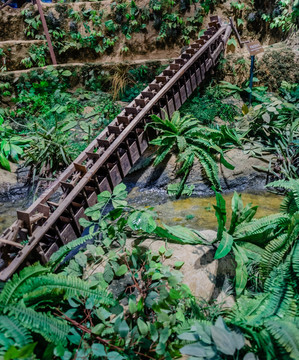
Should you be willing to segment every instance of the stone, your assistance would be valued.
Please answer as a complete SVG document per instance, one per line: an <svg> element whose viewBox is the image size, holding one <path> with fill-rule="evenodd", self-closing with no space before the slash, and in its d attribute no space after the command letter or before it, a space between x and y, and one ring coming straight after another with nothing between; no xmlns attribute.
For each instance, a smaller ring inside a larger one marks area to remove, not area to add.
<svg viewBox="0 0 299 360"><path fill-rule="evenodd" d="M214 256L216 249L211 246L199 245L186 245L170 243L166 243L160 240L147 239L138 246L158 254L160 246L164 246L173 251L173 255L163 263L172 267L176 261L183 261L184 263L180 270L183 274L183 281L190 289L194 296L205 301L217 300L220 294L219 303L224 303L227 307L233 303L233 299L227 295L229 279L234 277L234 264L231 257L227 256L219 260L214 260ZM201 234L206 240L211 241L216 238L217 232L210 230L201 231ZM134 240L130 239L127 243L129 249L134 247ZM226 297L230 299L227 301Z"/></svg>
<svg viewBox="0 0 299 360"><path fill-rule="evenodd" d="M154 253L158 253L161 245L173 251L172 256L164 261L164 264L173 267L176 261L183 261L184 263L180 270L183 275L183 279L182 283L187 284L193 295L197 298L208 302L215 301L223 308L234 306L234 297L230 295L230 282L235 275L235 267L233 259L229 255L219 260L214 259L216 247L203 245L185 245L171 243L159 240L148 239L137 245L145 251L150 250ZM217 234L214 230L205 230L200 232L200 235L210 242L216 238ZM96 267L86 271L86 277L92 274L104 272L105 261ZM126 249L131 250L136 246L135 239L132 238L127 240ZM115 284L112 284L112 292L114 292Z"/></svg>
<svg viewBox="0 0 299 360"><path fill-rule="evenodd" d="M176 183L180 181L176 176L178 165L176 161L176 155L172 154L156 167L152 166L143 167L139 168L138 163L136 167L138 170L132 172L126 177L124 181L129 191L135 188L133 195L129 194L129 200L135 200L132 202L147 206L146 205L151 204L150 197L158 198L156 204L160 204L168 200L167 189L168 184ZM255 158L247 154L241 149L233 149L225 152L225 157L231 164L235 166L235 170L229 170L219 163L219 178L223 192L235 192L263 190L267 180L267 173L256 170L259 168L268 168L269 157L265 156L265 159ZM210 186L206 180L201 165L197 159L195 159L193 167L186 181L186 185L195 185L193 196L201 197L202 196L206 197L215 195ZM154 150L150 147L147 151L141 161L145 161L146 157L150 157Z"/></svg>

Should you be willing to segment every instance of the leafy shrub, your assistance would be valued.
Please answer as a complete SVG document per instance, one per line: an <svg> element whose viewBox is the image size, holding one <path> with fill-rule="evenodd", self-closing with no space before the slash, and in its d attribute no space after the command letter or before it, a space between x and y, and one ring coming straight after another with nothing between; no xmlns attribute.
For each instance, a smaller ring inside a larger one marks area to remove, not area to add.
<svg viewBox="0 0 299 360"><path fill-rule="evenodd" d="M5 121L3 117L0 114L0 166L6 170L11 171L10 165L8 159L14 162L18 163L20 157L22 157L24 153L24 148L28 147L30 140L18 135L16 135L10 125L8 125L8 121Z"/></svg>
<svg viewBox="0 0 299 360"><path fill-rule="evenodd" d="M178 192L178 197L181 193L185 182L193 165L195 158L199 160L210 183L217 188L221 188L218 176L218 167L217 169L215 154L220 155L220 162L229 169L233 169L233 166L228 163L224 158L223 152L220 146L228 142L239 143L238 137L226 127L224 126L221 131L211 129L200 125L197 119L187 115L181 118L179 112L175 112L170 121L166 115L164 120L155 115L152 115L152 123L149 125L159 132L158 137L150 142L151 144L159 146L154 164L157 165L162 162L173 150L177 155L177 160L181 165L177 173L179 175L183 175Z"/></svg>
<svg viewBox="0 0 299 360"><path fill-rule="evenodd" d="M225 94L222 89L218 86L213 87L209 85L202 94L199 89L195 93L191 98L187 100L180 110L183 115L191 114L200 121L201 124L213 127L217 127L217 124L215 122L215 118L218 117L223 121L233 123L235 118L239 113L238 109L233 105L227 104L222 100L225 98Z"/></svg>

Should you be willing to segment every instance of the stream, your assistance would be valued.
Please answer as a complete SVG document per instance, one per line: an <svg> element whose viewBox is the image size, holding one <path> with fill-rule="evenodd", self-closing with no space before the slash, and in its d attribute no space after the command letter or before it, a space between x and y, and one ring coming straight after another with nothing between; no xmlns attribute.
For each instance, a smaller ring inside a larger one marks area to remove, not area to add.
<svg viewBox="0 0 299 360"><path fill-rule="evenodd" d="M128 201L131 206L140 207L154 207L159 221L171 225L177 225L188 226L200 230L210 229L217 230L217 221L215 216L213 207L216 203L215 197L193 197L177 200L169 200L161 203L161 197L156 193L142 193L133 188L128 197ZM258 205L256 218L268 215L279 211L279 207L283 197L269 192L262 191L254 193L243 193L242 196L244 206L250 202L254 205ZM0 203L0 234L16 220L16 210L26 209L31 204L28 204L28 198L19 198L9 202ZM231 201L233 194L223 194L226 203L228 214L228 222L230 221L231 211Z"/></svg>

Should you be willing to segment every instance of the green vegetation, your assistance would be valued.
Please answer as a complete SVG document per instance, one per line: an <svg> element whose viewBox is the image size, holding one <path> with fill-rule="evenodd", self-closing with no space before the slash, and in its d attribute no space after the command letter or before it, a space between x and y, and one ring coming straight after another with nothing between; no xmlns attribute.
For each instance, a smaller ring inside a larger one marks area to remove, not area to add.
<svg viewBox="0 0 299 360"><path fill-rule="evenodd" d="M111 360L163 360L180 359L184 354L191 360L295 360L299 358L298 288L299 266L299 85L280 80L278 93L269 92L268 83L260 85L259 78L255 76L251 107L248 103L249 89L247 80L240 86L223 81L219 84L211 83L196 92L171 118L153 115L149 124L159 135L150 143L156 147L156 153L139 165L139 169L154 158L154 167L174 154L176 158L176 174L179 180L164 187L171 197L191 196L196 185L186 183L195 162L199 163L202 175L214 191L216 203L214 207L218 228L216 238L209 242L198 229L164 224L158 219L154 208L139 208L129 205L125 184L116 185L112 193L105 191L99 194L96 204L86 209L80 223L84 231L80 238L70 242L54 253L46 266L36 264L24 268L5 284L0 284L0 360L96 359ZM82 69L50 67L30 72L13 81L7 75L0 86L0 167L10 171L10 162L19 162L21 158L29 169L32 182L53 179L119 114L121 107L117 101L131 102L163 68L160 64L146 65L139 66L117 65L108 71L107 67L86 65ZM198 35L205 17L221 2L217 0L151 0L144 7L135 2L114 1L109 12L98 4L91 8L70 9L62 2L55 5L56 12L47 11L46 17L56 53L61 60L68 53L86 53L92 57L98 54L111 54L119 42L123 55L134 53L134 34L146 34L150 23L154 28L157 49L173 43L184 44ZM266 160L265 166L255 169L268 173L266 189L284 194L279 213L256 219L257 206L243 203L241 194L234 193L229 214L221 191L221 179L217 171L223 165L233 171L228 152L237 148L250 156ZM184 281L184 262L174 258L171 242L199 252L199 245L205 245L207 261L218 261L218 270L226 260L232 264L233 275L228 279L228 294L235 299L230 309L212 299L208 302L195 297ZM298 1L271 1L268 15L258 10L256 16L270 24L270 28L286 35L296 30L298 23ZM40 18L30 7L23 11L27 39L44 40ZM28 68L47 65L49 56L46 44L32 45L22 64ZM258 8L257 0L247 4L232 0L230 7L240 32L245 30L247 15ZM0 71L6 71L9 64L8 50L0 48ZM244 75L246 71L246 59L240 59L235 65L232 73ZM155 252L147 249L148 241L165 241ZM185 17L192 5L196 9L193 16ZM185 220L190 220L195 216L184 213ZM236 46L236 41L231 39L229 44ZM72 21L65 26L66 18Z"/></svg>
<svg viewBox="0 0 299 360"><path fill-rule="evenodd" d="M153 165L158 165L172 152L178 154L177 162L181 164L177 174L182 175L182 179L177 191L179 197L183 190L185 182L192 168L195 158L199 160L210 183L218 189L220 188L220 184L218 176L218 171L215 154L220 155L220 162L229 169L235 168L225 160L222 148L227 144L233 143L239 146L239 140L233 132L226 126L222 126L220 131L206 127L200 125L197 119L189 115L180 118L180 112L175 112L170 121L165 113L164 120L152 114L152 122L150 126L158 131L158 137L150 142L151 144L159 146L155 160Z"/></svg>
<svg viewBox="0 0 299 360"><path fill-rule="evenodd" d="M85 211L90 220L81 219L81 224L89 229L89 234L66 245L53 255L49 264L45 267L37 264L26 268L6 283L0 295L0 325L2 332L0 339L0 353L4 358L45 359L51 358L70 359L74 357L93 359L101 357L108 359L174 359L185 353L193 358L212 359L216 357L223 359L296 359L298 354L298 324L294 317L298 312L298 244L299 182L277 182L271 185L291 190L282 203L282 213L252 221L256 208L249 206L243 208L240 196L235 194L232 204L233 214L229 231L224 230L225 218L221 196L217 193L216 215L219 221L219 233L233 234L235 239L232 244L237 264L235 285L238 298L235 307L223 313L219 306L209 305L193 297L187 286L182 284L182 275L179 269L185 264L179 260L167 266L172 255L171 248L162 246L156 255L137 246L129 251L127 235L141 241L149 236L153 239L167 235L168 242L197 243L202 242L196 231L181 227L157 226L151 209L134 209L127 206L125 185L116 186L112 194L104 192L99 195L98 203ZM247 289L242 296L240 290L240 266L246 271L260 260L260 267L254 267L258 282L247 283L246 275L242 287ZM214 257L226 256L228 252L223 235ZM257 240L259 245L246 244L245 237ZM266 262L267 272L264 271L265 261L270 256L274 262ZM285 234L291 234L292 241L285 241ZM276 219L274 229L270 221ZM84 250L76 251L84 243ZM105 211L110 204L113 210Z"/></svg>
<svg viewBox="0 0 299 360"><path fill-rule="evenodd" d="M236 117L235 130L242 133L244 138L244 149L254 156L263 157L263 153L269 153L274 155L267 168L260 168L259 170L268 172L273 180L285 178L287 179L298 178L299 145L298 143L299 131L298 84L289 84L283 81L280 90L281 96L267 92L267 87L257 86L253 88L252 95L254 99L253 107L248 108L245 102L242 108L242 116ZM226 82L222 82L221 88L227 91L229 95L233 95L237 99L242 100L246 102L250 90L246 82L244 89Z"/></svg>
<svg viewBox="0 0 299 360"><path fill-rule="evenodd" d="M209 13L219 1L212 0L196 1L182 0L178 1L170 0L151 0L146 6L140 6L133 1L127 2L117 1L110 4L111 12L97 6L88 9L84 7L79 10L69 9L63 4L57 4L55 9L60 16L56 17L50 9L46 14L46 19L56 54L60 58L67 52L71 52L88 49L97 54L111 53L115 45L121 42L122 46L121 50L124 55L133 52L131 41L132 36L136 33L146 33L148 27L153 21L158 46L164 46L170 42L183 45L197 36L204 19L204 15ZM40 17L35 9L27 9L22 11L25 24L24 33L29 39L44 40ZM48 63L49 55L46 45L33 45L29 50L28 56L22 60L22 64L29 68L35 66L43 66ZM194 16L184 17L184 15L193 3L197 5ZM66 19L71 20L66 23Z"/></svg>
<svg viewBox="0 0 299 360"><path fill-rule="evenodd" d="M25 159L25 165L30 166L32 177L52 177L56 171L68 165L107 124L118 114L120 109L109 94L104 93L99 90L91 91L79 88L75 91L69 91L71 77L76 76L68 70L58 70L48 66L46 71L40 72L34 71L20 79L13 89L9 83L3 86L3 95L13 106L0 108L1 129L1 166L9 170L9 163L4 158L17 162L20 156ZM87 108L91 108L90 112L83 112Z"/></svg>
<svg viewBox="0 0 299 360"><path fill-rule="evenodd" d="M270 24L270 29L279 28L284 32L296 31L298 28L299 4L297 0L293 1L294 0L275 0L275 7L272 13L267 13L262 15L262 19Z"/></svg>

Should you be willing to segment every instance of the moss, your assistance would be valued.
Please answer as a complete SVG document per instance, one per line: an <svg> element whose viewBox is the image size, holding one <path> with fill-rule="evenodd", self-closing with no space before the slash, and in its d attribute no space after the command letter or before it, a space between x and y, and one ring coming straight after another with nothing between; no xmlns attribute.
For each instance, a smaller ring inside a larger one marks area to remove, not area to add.
<svg viewBox="0 0 299 360"><path fill-rule="evenodd" d="M256 74L260 81L268 86L270 91L276 91L280 87L283 80L292 83L298 83L299 81L298 62L297 64L295 54L290 47L289 49L285 43L283 45L275 47L269 47L264 55L260 61L258 61Z"/></svg>

